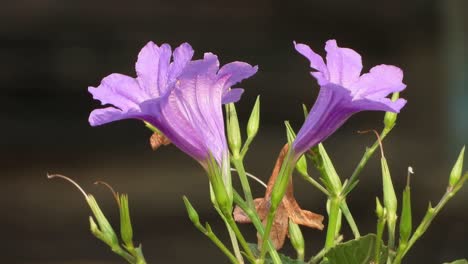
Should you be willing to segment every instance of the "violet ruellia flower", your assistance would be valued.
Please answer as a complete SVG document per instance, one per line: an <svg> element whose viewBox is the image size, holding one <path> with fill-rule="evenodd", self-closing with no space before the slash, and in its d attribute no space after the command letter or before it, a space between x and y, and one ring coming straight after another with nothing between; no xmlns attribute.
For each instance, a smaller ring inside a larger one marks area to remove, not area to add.
<svg viewBox="0 0 468 264"><path fill-rule="evenodd" d="M158 46L151 41L140 51L136 65L137 78L119 74L112 74L104 78L98 87L89 87L89 92L104 105L110 105L109 107L93 110L89 117L89 121L92 126L96 126L122 119L138 119L143 120L151 124L161 131L172 143L199 162L206 168L212 158L220 165L226 161L228 153L223 121L222 104L239 101L243 89L231 89L231 86L256 73L257 68L243 62L234 62L227 64L220 68L217 56L207 52L201 60L191 60L194 52L189 44L185 43L181 45L172 52L168 43Z"/></svg>
<svg viewBox="0 0 468 264"><path fill-rule="evenodd" d="M293 144L296 158L312 147L323 141L334 132L352 115L361 111L385 111L398 113L406 103L405 99L390 100L387 96L392 93L402 91L407 86L402 82L403 74L401 69L395 66L382 64L374 67L367 73L361 75L362 65L361 56L352 49L338 47L335 40L328 40L325 45L326 54L326 64L321 56L312 51L310 47L304 44L295 44L295 49L310 61L310 67L316 70L310 73L317 81L320 86L320 91L315 103L298 134Z"/></svg>

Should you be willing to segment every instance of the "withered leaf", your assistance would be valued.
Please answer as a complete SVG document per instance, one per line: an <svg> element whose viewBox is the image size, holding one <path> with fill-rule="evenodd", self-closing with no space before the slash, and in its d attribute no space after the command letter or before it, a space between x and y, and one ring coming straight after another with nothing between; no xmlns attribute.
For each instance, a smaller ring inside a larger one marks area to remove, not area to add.
<svg viewBox="0 0 468 264"><path fill-rule="evenodd" d="M154 151L156 150L162 145L166 146L170 144L171 142L167 137L160 133L156 132L154 132L150 138L150 144L152 148Z"/></svg>
<svg viewBox="0 0 468 264"><path fill-rule="evenodd" d="M271 230L270 237L276 249L280 249L284 244L285 239L288 232L288 222L290 218L294 223L321 230L324 228L323 222L324 216L306 210L302 210L294 197L292 179L290 179L285 196L279 206L278 206ZM260 218L265 226L270 206L271 193L286 154L287 154L289 147L287 143L280 152L273 171L268 182L264 198L258 198L254 200L255 207ZM236 206L233 214L236 221L240 223L250 223L251 221L242 209ZM262 237L257 234L258 240L258 245L261 246Z"/></svg>

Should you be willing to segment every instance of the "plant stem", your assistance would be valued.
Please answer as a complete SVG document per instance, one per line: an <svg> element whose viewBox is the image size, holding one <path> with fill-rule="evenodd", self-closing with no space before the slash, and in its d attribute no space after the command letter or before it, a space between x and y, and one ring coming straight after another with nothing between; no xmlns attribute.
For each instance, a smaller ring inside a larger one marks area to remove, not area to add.
<svg viewBox="0 0 468 264"><path fill-rule="evenodd" d="M340 212L340 208L341 198L338 196L332 196L334 197L330 197L330 203L329 218L326 237L325 245L324 247L326 250L332 248L335 244L336 231L338 223L338 219L339 219L338 215Z"/></svg>
<svg viewBox="0 0 468 264"><path fill-rule="evenodd" d="M235 234L238 240L245 252L247 256L250 260L254 260L256 259L246 241L244 237L238 227L232 215L225 215L227 221L230 226Z"/></svg>
<svg viewBox="0 0 468 264"><path fill-rule="evenodd" d="M284 160L279 173L278 172L278 177L272 189L270 203L271 203L269 212L267 217L267 221L264 234L263 233L261 253L260 257L259 264L263 264L265 259L266 251L267 247L266 242L269 238L277 208L281 202L286 192L290 177L291 177L295 167L296 161L293 157L293 152L290 147L288 151Z"/></svg>
<svg viewBox="0 0 468 264"><path fill-rule="evenodd" d="M313 264L319 263L322 258L328 253L330 249L327 249L323 248L323 249L319 251L316 255L311 258L308 263ZM336 244L340 243L343 239L343 236L339 236L335 241L335 245Z"/></svg>
<svg viewBox="0 0 468 264"><path fill-rule="evenodd" d="M207 228L204 227L200 224L195 224L196 228L202 232L204 234L222 251L229 259L232 264L238 264L243 262L244 261L240 262L239 261L230 251L218 238L211 229L207 223Z"/></svg>
<svg viewBox="0 0 468 264"><path fill-rule="evenodd" d="M367 148L364 154L359 163L353 172L353 173L349 179L347 185L343 188L345 193L347 193L346 189L350 186L352 186L357 180L359 175L367 163L374 153L375 151L379 146L379 140L376 140L373 145L369 148ZM392 129L394 127L385 127L381 133L380 136L380 140L383 141L388 134Z"/></svg>
<svg viewBox="0 0 468 264"><path fill-rule="evenodd" d="M383 233L385 226L386 218L385 216L383 217L379 217L377 223L377 227L376 242L374 256L374 262L375 264L379 264L380 259L381 245L381 244Z"/></svg>
<svg viewBox="0 0 468 264"><path fill-rule="evenodd" d="M297 170L302 176L302 178L311 184L318 189L323 193L328 196L329 196L329 192L318 182L309 175L307 174L303 174L301 171Z"/></svg>
<svg viewBox="0 0 468 264"><path fill-rule="evenodd" d="M238 173L241 184L246 201L250 209L255 210L255 206L253 201L253 197L251 191L251 189L249 183L243 163L243 162L242 158L234 158L234 156L231 160Z"/></svg>
<svg viewBox="0 0 468 264"><path fill-rule="evenodd" d="M264 228L262 223L260 219L256 213L249 208L247 204L241 197L238 193L234 191L234 201L247 215L252 222L260 236L262 237L264 233ZM279 257L278 253L274 247L270 239L267 240L267 245L270 256L275 264L281 264L281 261Z"/></svg>
<svg viewBox="0 0 468 264"><path fill-rule="evenodd" d="M418 227L412 236L405 248L399 248L396 256L392 264L400 264L403 258L414 244L427 230L431 223L435 217L449 200L460 190L464 183L468 178L468 173L465 173L462 179L460 179L458 183L452 188L448 188L436 207L429 207L423 219Z"/></svg>
<svg viewBox="0 0 468 264"><path fill-rule="evenodd" d="M237 257L238 262L242 264L244 263L243 259L238 243L236 236L236 235L232 229L226 221L226 225L231 242L234 252L236 259Z"/></svg>
<svg viewBox="0 0 468 264"><path fill-rule="evenodd" d="M350 211L348 207L347 203L345 199L344 199L341 201L340 208L348 223L352 231L354 236L356 239L360 237L360 233L358 228Z"/></svg>

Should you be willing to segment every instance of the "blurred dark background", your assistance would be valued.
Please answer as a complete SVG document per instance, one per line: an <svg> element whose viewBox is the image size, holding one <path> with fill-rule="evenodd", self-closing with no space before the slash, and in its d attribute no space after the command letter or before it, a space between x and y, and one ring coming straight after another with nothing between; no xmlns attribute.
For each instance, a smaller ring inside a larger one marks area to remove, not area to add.
<svg viewBox="0 0 468 264"><path fill-rule="evenodd" d="M394 64L404 69L407 90L401 95L409 101L399 117L397 126L385 142L385 149L398 193L403 189L408 165L417 172L412 179L414 222L418 224L430 200L435 204L445 191L448 175L461 147L468 142L468 55L466 50L468 2L463 0L415 1L276 0L200 1L179 0L169 1L85 1L23 0L3 2L0 8L0 77L2 118L0 157L1 255L2 263L124 263L88 231L89 210L81 194L66 182L46 180L46 173L62 173L78 181L87 191L95 194L107 214L117 220L117 208L108 190L92 184L95 180L103 180L113 185L116 190L129 193L136 241L142 241L148 263L228 263L214 245L192 226L186 215L181 196L186 194L198 209L202 219L210 222L221 237L226 238L222 224L210 206L207 179L202 170L195 162L172 146L152 152L147 141L151 133L138 121L123 121L92 129L86 122L90 111L99 106L87 92L87 86L96 86L104 76L116 72L135 76L134 65L139 50L150 40L175 46L187 41L194 47L198 59L206 50L218 54L222 63L239 60L259 65L260 71L241 85L247 90L238 106L241 119L246 120L257 94L262 94L262 126L247 158L247 170L266 181L285 138L283 120L290 120L297 130L302 122L301 102L312 106L318 89L315 80L309 75L308 62L293 50L292 40L307 43L323 56L324 41L334 37L341 46L351 47L363 55L364 71L377 64ZM468 188L464 189L446 207L406 259L406 263L438 263L468 256L468 209ZM342 178L349 177L364 151L375 139L373 135L357 135L356 130L382 129L382 113L362 113L353 117L325 143ZM349 204L363 233L374 232L376 220L374 214L375 196L381 196L379 161L374 157L362 174L361 184L349 198ZM297 177L296 192L299 202L305 208L325 215L324 196ZM324 240L325 232L303 229L307 240L307 252L309 256L319 250ZM256 240L252 226L243 226L251 242ZM254 184L256 196L262 196L263 188ZM288 241L284 251L293 253ZM345 236L352 238L345 224Z"/></svg>

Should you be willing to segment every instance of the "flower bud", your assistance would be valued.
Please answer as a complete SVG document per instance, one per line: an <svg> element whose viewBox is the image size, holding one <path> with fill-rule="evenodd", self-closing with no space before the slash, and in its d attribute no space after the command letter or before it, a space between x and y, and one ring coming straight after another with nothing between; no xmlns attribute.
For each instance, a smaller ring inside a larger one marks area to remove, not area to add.
<svg viewBox="0 0 468 264"><path fill-rule="evenodd" d="M379 219L383 218L384 216L384 208L382 206L378 197L376 197L376 214Z"/></svg>
<svg viewBox="0 0 468 264"><path fill-rule="evenodd" d="M340 193L342 188L342 184L340 179L323 145L321 142L318 146L319 153L322 160L323 166L324 169L326 173L325 177L327 178L323 179L327 182L327 186L331 187L333 189L328 191L332 193L338 194Z"/></svg>
<svg viewBox="0 0 468 264"><path fill-rule="evenodd" d="M104 242L112 248L116 246L119 246L119 242L116 234L112 227L103 213L100 208L95 199L92 195L87 195L87 201L95 217L98 224L96 224L91 217L90 222L91 230L95 236ZM97 225L99 227L97 230Z"/></svg>
<svg viewBox="0 0 468 264"><path fill-rule="evenodd" d="M452 187L456 185L460 179L462 174L464 157L465 147L466 146L464 146L461 151L456 162L451 171L449 179L449 186Z"/></svg>
<svg viewBox="0 0 468 264"><path fill-rule="evenodd" d="M186 196L183 196L183 200L186 207L187 212L190 220L196 225L200 225L199 216L198 214L191 204Z"/></svg>
<svg viewBox="0 0 468 264"><path fill-rule="evenodd" d="M257 96L256 102L255 103L248 121L247 128L247 137L252 139L253 138L255 137L257 133L259 128L260 116L260 96Z"/></svg>
<svg viewBox="0 0 468 264"><path fill-rule="evenodd" d="M400 244L406 244L408 241L410 237L412 230L412 222L411 201L411 196L410 192L409 179L403 193L402 202L402 209L400 223Z"/></svg>
<svg viewBox="0 0 468 264"><path fill-rule="evenodd" d="M384 118L384 122L385 128L391 128L394 126L397 119L397 113L390 112L386 112ZM392 101L396 101L399 97L399 93L398 92L394 92L392 96Z"/></svg>
<svg viewBox="0 0 468 264"><path fill-rule="evenodd" d="M298 259L303 260L304 256L304 239L301 231L299 226L291 220L289 220L289 235L291 243L297 252L298 256Z"/></svg>
<svg viewBox="0 0 468 264"><path fill-rule="evenodd" d="M381 159L382 172L383 190L384 201L384 205L387 210L387 211L389 218L396 218L397 204L397 200L390 173L387 162L384 156Z"/></svg>
<svg viewBox="0 0 468 264"><path fill-rule="evenodd" d="M242 140L240 132L238 119L236 109L234 103L230 103L226 105L227 119L227 132L228 142L232 153L234 157L238 157L239 155L242 143Z"/></svg>
<svg viewBox="0 0 468 264"><path fill-rule="evenodd" d="M128 248L133 248L133 231L130 217L128 201L128 195L124 194L123 194L119 197L120 201L119 205L120 215L120 222L121 234L122 240L127 247Z"/></svg>

